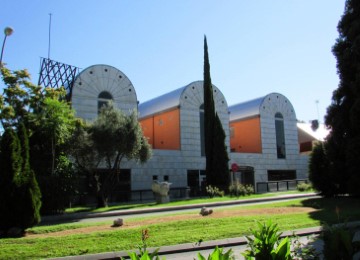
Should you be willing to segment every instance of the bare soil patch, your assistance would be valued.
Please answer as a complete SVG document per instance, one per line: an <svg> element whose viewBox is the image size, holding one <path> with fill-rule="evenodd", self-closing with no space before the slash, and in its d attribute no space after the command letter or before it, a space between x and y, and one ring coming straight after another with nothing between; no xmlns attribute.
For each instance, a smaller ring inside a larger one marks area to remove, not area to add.
<svg viewBox="0 0 360 260"><path fill-rule="evenodd" d="M124 226L115 228L111 226L112 223L94 226L73 229L49 233L43 234L39 234L27 233L25 237L32 238L42 238L64 236L79 234L87 234L95 232L100 232L112 231L118 229L135 228L141 226L167 222L174 222L182 220L197 219L205 218L199 214L193 213L191 214L185 214L159 217L138 221L132 221L127 222L124 219ZM209 218L223 218L237 216L265 215L285 214L292 213L309 213L317 210L312 208L300 207L276 207L278 208L264 209L250 209L222 210L217 211L216 208L212 214L205 217ZM118 217L114 217L115 220Z"/></svg>

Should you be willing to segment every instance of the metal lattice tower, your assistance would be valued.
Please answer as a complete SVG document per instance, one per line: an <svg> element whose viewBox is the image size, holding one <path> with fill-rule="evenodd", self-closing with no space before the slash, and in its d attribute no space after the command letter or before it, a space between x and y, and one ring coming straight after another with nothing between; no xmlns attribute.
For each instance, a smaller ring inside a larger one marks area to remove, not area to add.
<svg viewBox="0 0 360 260"><path fill-rule="evenodd" d="M62 86L64 87L69 95L71 95L73 85L75 78L78 73L80 69L77 67L66 64L59 62L46 58L41 58L40 74L39 76L38 85L45 87L58 88Z"/></svg>

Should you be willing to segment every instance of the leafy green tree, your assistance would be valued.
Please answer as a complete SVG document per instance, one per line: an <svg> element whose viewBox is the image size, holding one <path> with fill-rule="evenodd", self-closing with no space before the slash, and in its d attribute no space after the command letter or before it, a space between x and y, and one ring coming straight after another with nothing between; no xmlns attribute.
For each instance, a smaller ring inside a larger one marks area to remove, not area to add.
<svg viewBox="0 0 360 260"><path fill-rule="evenodd" d="M31 163L37 174L39 182L43 195L43 202L42 213L48 214L59 213L63 212L68 205L74 192L75 187L73 183L76 178L74 169L70 160L67 155L71 149L72 144L71 142L72 134L74 133L77 120L74 115L74 112L66 102L55 98L45 97L42 102L42 104L35 113L30 116L33 130L31 141Z"/></svg>
<svg viewBox="0 0 360 260"><path fill-rule="evenodd" d="M47 147L51 156L51 168L50 173L54 175L56 166L55 162L58 156L59 158L58 152L60 153L65 150L69 145L68 141L70 140L75 128L76 118L75 120L74 112L66 102L63 102L57 99L46 97L43 101L42 109L35 114L35 122L38 136L40 135ZM57 151L58 148L61 151Z"/></svg>
<svg viewBox="0 0 360 260"><path fill-rule="evenodd" d="M210 66L208 52L207 40L205 35L204 40L204 114L205 136L206 173L206 178L207 184L224 188L228 186L229 182L229 170L228 163L229 159L225 142L226 136L219 117L215 109L213 93L210 72Z"/></svg>
<svg viewBox="0 0 360 260"><path fill-rule="evenodd" d="M0 70L3 82L6 84L2 95L0 93L0 119L3 129L13 126L18 126L20 122L24 123L27 129L31 129L32 127L29 115L36 114L41 109L45 98L60 99L66 95L65 90L62 88L55 89L51 88L43 88L30 82L31 77L26 69L22 70L11 71L3 66Z"/></svg>
<svg viewBox="0 0 360 260"><path fill-rule="evenodd" d="M348 193L359 195L360 177L359 171L360 167L360 75L360 25L360 5L359 1L353 0L347 0L345 4L345 11L338 25L339 36L332 50L337 60L337 68L340 80L338 88L333 93L331 105L328 107L325 122L331 131L327 141L326 149L328 158L330 163L330 175L328 181L334 188L332 195Z"/></svg>
<svg viewBox="0 0 360 260"><path fill-rule="evenodd" d="M113 187L121 177L120 166L123 159L139 161L141 163L146 162L151 156L151 148L143 134L142 130L135 113L128 116L121 111L117 109L111 104L102 108L98 117L89 127L87 132L79 128L77 134L78 141L73 142L79 145L74 152L74 157L79 167L92 175L95 185L98 202L98 207L106 207L108 202L108 197ZM103 167L109 170L107 174L101 173L96 169Z"/></svg>
<svg viewBox="0 0 360 260"><path fill-rule="evenodd" d="M65 161L67 151L71 148L70 138L75 128L76 119L72 110L65 100L66 91L62 88L55 89L49 88L45 88L35 85L30 82L30 74L25 70L11 71L2 66L1 71L2 78L5 84L4 92L0 97L0 119L3 129L11 127L15 129L19 127L22 122L29 131L30 168L35 172L40 184L43 195L42 197L43 203L42 212L53 211L54 207L61 207L60 211L65 208L65 202L69 196L69 176L72 174L69 160ZM48 198L54 197L55 194L58 197L49 202ZM54 211L58 213L59 209L55 208ZM64 203L60 203L63 199ZM48 206L52 207L48 210Z"/></svg>

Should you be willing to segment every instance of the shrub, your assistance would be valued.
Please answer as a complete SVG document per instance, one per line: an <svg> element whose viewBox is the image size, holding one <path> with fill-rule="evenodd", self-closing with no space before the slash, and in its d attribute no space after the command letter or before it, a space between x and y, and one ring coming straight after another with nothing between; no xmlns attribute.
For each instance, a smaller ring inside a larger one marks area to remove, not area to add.
<svg viewBox="0 0 360 260"><path fill-rule="evenodd" d="M219 197L223 197L224 195L224 191L220 190L218 187L209 185L207 187L206 185L206 190L209 197L212 198L217 196Z"/></svg>
<svg viewBox="0 0 360 260"><path fill-rule="evenodd" d="M301 192L308 191L312 190L312 185L308 183L301 183L297 185L297 190Z"/></svg>
<svg viewBox="0 0 360 260"><path fill-rule="evenodd" d="M235 196L237 197L242 196L249 195L254 193L254 189L252 185L244 185L238 182L233 182L229 187L229 191L231 196Z"/></svg>
<svg viewBox="0 0 360 260"><path fill-rule="evenodd" d="M245 185L245 186L247 193L246 195L254 194L255 192L255 190L253 186L251 185Z"/></svg>

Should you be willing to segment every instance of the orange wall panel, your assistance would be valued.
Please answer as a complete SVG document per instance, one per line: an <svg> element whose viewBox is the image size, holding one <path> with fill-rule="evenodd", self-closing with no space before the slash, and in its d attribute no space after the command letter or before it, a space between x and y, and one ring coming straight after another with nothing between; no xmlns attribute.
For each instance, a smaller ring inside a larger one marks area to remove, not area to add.
<svg viewBox="0 0 360 260"><path fill-rule="evenodd" d="M153 147L154 137L154 127L153 123L154 121L153 117L149 117L151 118L145 118L147 119L140 120L140 125L141 125L144 136L148 139L149 144Z"/></svg>
<svg viewBox="0 0 360 260"><path fill-rule="evenodd" d="M230 141L231 152L248 153L262 153L261 132L260 121L260 117L255 117L257 118L252 118L241 121L230 123L231 132Z"/></svg>
<svg viewBox="0 0 360 260"><path fill-rule="evenodd" d="M153 148L155 149L176 150L180 150L180 113L178 108L174 110L168 111L154 116L154 143Z"/></svg>

